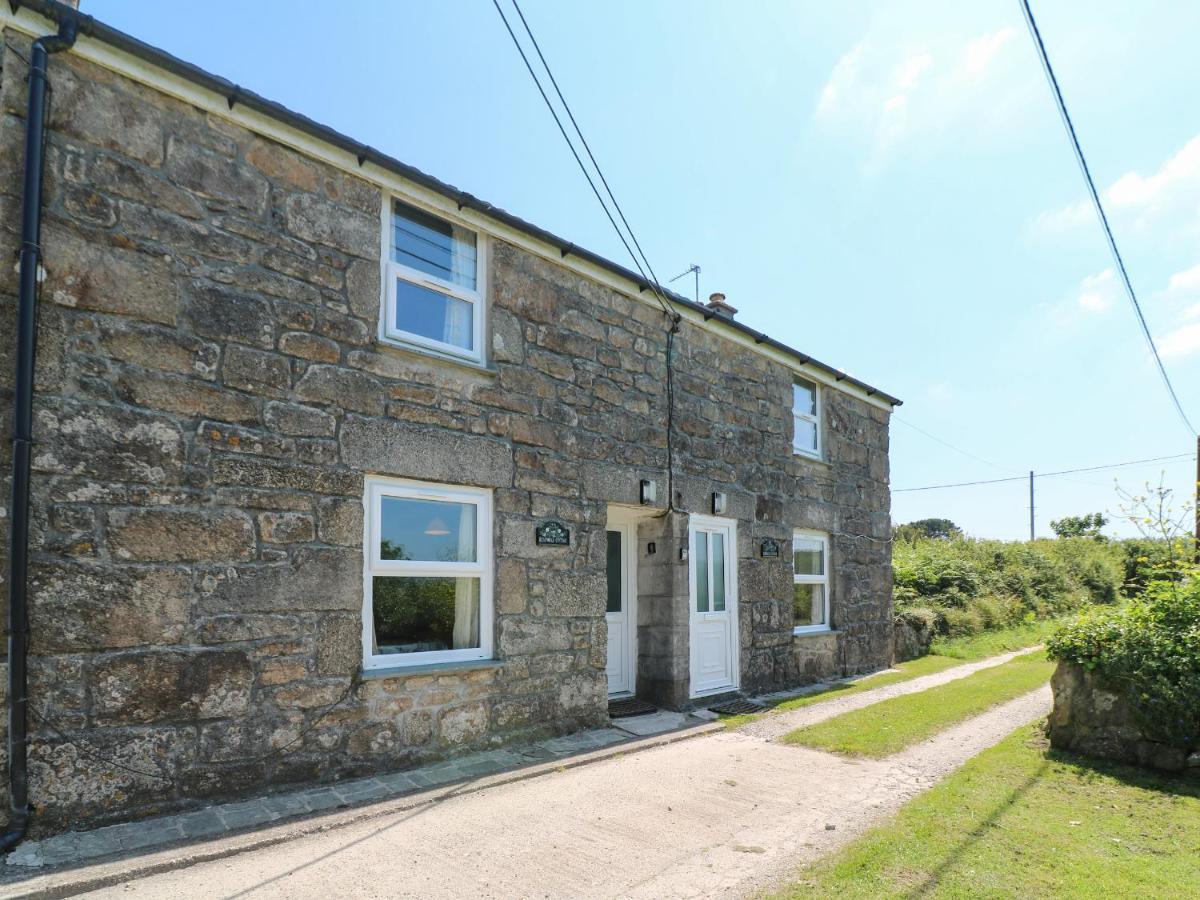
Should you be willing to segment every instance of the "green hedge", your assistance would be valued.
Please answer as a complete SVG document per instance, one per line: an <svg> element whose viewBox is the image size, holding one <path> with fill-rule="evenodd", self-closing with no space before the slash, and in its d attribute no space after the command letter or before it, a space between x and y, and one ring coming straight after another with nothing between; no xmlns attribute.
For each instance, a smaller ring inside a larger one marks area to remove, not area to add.
<svg viewBox="0 0 1200 900"><path fill-rule="evenodd" d="M1146 738L1188 749L1200 746L1200 575L1193 573L1176 582L1163 580L1150 581L1143 594L1120 608L1088 611L1057 632L1046 644L1052 658L1073 662L1097 674L1106 685L1125 694Z"/></svg>
<svg viewBox="0 0 1200 900"><path fill-rule="evenodd" d="M1116 602L1126 575L1125 550L1118 544L1082 539L1041 540L1025 543L965 539L949 540L898 540L893 548L894 592L897 614L932 616L938 633L956 637L1062 615L1089 604Z"/></svg>

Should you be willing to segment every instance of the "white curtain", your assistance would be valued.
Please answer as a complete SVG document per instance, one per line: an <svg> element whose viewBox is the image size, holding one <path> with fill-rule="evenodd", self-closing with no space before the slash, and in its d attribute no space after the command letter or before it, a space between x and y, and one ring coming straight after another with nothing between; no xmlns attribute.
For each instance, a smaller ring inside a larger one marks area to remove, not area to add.
<svg viewBox="0 0 1200 900"><path fill-rule="evenodd" d="M476 289L477 265L475 241L473 233L452 225L450 279L452 283L472 290ZM454 346L473 349L473 304L459 299L447 297L443 341Z"/></svg>
<svg viewBox="0 0 1200 900"><path fill-rule="evenodd" d="M455 618L453 634L453 649L479 647L479 612L477 589L478 579L474 577L459 577L455 583ZM457 560L462 561L474 560L476 555L476 507L465 505L461 507L459 524Z"/></svg>
<svg viewBox="0 0 1200 900"><path fill-rule="evenodd" d="M442 338L444 342L453 346L474 350L472 321L473 305L465 301L453 297L445 296L446 305L444 331Z"/></svg>

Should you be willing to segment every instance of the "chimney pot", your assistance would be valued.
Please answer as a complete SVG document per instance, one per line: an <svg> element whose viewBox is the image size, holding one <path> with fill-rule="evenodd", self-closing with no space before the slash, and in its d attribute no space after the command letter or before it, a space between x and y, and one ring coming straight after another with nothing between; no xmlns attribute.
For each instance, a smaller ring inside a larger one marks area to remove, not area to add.
<svg viewBox="0 0 1200 900"><path fill-rule="evenodd" d="M714 292L710 296L708 303L706 305L708 309L724 317L732 319L738 310L726 302L726 295L719 292Z"/></svg>

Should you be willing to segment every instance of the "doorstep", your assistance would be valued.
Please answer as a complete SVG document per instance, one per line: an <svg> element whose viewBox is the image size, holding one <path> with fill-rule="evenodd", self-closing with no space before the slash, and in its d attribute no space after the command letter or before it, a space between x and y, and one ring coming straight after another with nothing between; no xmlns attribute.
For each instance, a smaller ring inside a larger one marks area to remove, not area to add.
<svg viewBox="0 0 1200 900"><path fill-rule="evenodd" d="M403 771L318 785L287 793L277 793L160 817L106 826L91 831L63 833L40 840L27 840L9 853L0 872L0 894L11 896L2 889L27 880L40 867L82 866L120 855L145 854L144 860L107 863L107 867L122 872L116 881L81 869L69 879L89 890L133 876L130 870L144 868L162 871L213 858L220 858L317 830L325 830L391 812L399 805L405 808L569 768L722 730L722 725L693 720L666 733L640 738L619 728L605 727L518 746L475 753ZM274 829L275 833L246 834L262 829ZM62 884L45 892L60 895ZM199 842L211 842L209 848L190 846Z"/></svg>

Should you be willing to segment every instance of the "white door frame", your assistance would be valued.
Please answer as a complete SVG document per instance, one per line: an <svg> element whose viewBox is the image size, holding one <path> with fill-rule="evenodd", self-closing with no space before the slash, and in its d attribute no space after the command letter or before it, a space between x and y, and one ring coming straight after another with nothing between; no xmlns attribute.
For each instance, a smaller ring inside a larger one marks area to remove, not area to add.
<svg viewBox="0 0 1200 900"><path fill-rule="evenodd" d="M737 560L738 556L737 533L737 520L728 518L694 514L689 517L687 546L688 550L688 561L689 605L688 610L689 632L689 697L693 698L739 690L740 684L740 639ZM728 637L731 684L698 692L695 687L695 626L700 615L713 615L709 613L701 614L696 611L697 603L695 572L692 558L697 530L724 530L726 551L725 568L725 612L729 619Z"/></svg>
<svg viewBox="0 0 1200 900"><path fill-rule="evenodd" d="M615 691L610 690L610 696L633 695L636 691L637 669L637 521L629 520L621 521L622 517L611 516L605 530L621 533L621 575L623 594L623 632L625 648L624 673L623 685ZM609 641L613 624L609 619L609 615L606 611L606 620L609 624Z"/></svg>

